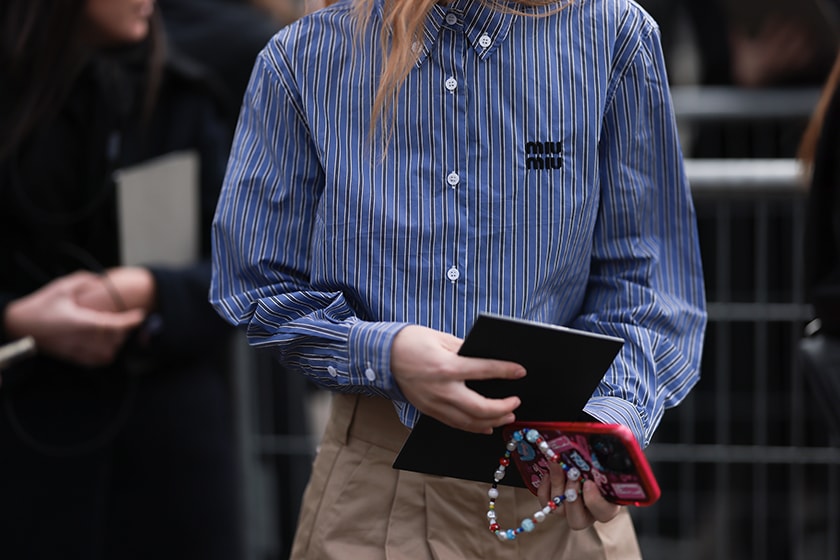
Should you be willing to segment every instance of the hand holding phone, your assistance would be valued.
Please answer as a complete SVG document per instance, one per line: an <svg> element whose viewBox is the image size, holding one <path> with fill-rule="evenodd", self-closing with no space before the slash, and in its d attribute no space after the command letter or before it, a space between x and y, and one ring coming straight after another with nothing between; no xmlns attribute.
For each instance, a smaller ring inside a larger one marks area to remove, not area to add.
<svg viewBox="0 0 840 560"><path fill-rule="evenodd" d="M607 500L620 505L648 506L656 502L660 496L659 486L645 457L635 438L627 427L619 424L604 424L593 422L516 422L505 427L502 435L508 441L513 433L524 428L536 429L548 445L568 467L575 467L584 479L592 480ZM513 459L526 486L535 496L543 483L548 483L549 471L547 460L542 453L527 441L519 441Z"/></svg>

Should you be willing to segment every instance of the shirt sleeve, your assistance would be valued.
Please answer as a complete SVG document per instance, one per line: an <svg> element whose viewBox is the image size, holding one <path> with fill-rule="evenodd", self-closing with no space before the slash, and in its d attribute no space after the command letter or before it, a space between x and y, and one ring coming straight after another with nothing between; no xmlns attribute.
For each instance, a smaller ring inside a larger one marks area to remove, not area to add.
<svg viewBox="0 0 840 560"><path fill-rule="evenodd" d="M405 401L390 372L390 351L392 340L405 324L360 320L341 291L315 290L310 283L310 254L318 201L323 188L324 174L307 125L304 108L295 87L295 79L277 37L257 58L243 103L226 174L213 225L213 274L209 301L227 321L244 329L251 345L274 353L287 370L301 372L325 388L347 392L360 392Z"/></svg>
<svg viewBox="0 0 840 560"><path fill-rule="evenodd" d="M575 322L576 327L621 337L626 343L584 410L600 421L627 425L643 447L648 445L665 409L679 404L699 379L699 368L706 318L704 289L694 209L684 166L658 33L651 23L635 49L625 49L616 64L617 76L607 98L607 105L599 147L601 206L596 228L590 278L583 310Z"/></svg>

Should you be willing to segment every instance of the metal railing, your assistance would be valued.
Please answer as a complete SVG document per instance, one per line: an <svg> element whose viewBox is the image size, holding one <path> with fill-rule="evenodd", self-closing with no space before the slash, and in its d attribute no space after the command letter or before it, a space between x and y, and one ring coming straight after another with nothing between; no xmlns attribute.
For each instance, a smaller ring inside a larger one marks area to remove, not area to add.
<svg viewBox="0 0 840 560"><path fill-rule="evenodd" d="M710 319L703 364L703 377L686 402L667 414L647 454L664 487L662 501L653 508L632 512L648 560L679 558L686 560L705 558L796 559L839 559L838 534L840 523L840 451L835 434L827 433L797 364L795 350L804 324L813 316L804 299L802 249L806 194L795 161L716 161L688 162L697 209L706 272Z"/></svg>

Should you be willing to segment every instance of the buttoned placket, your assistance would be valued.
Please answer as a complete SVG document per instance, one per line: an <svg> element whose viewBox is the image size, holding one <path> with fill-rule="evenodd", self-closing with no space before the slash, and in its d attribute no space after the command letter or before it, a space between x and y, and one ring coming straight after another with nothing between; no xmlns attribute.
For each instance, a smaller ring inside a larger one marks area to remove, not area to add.
<svg viewBox="0 0 840 560"><path fill-rule="evenodd" d="M457 124L458 106L458 79L453 75L451 75L444 80L444 87L447 93L452 96L453 106L453 114L456 116L455 121ZM446 176L446 183L450 188L453 197L458 197L458 188L461 183L461 177L457 165L457 153L459 151L456 146L455 155L455 165ZM463 33L463 23L461 18L457 13L450 11L444 17L445 25L450 28L453 33ZM446 272L446 277L454 286L461 277L461 273L455 261ZM457 245L457 240L453 240L454 249L454 255L456 259L458 254Z"/></svg>

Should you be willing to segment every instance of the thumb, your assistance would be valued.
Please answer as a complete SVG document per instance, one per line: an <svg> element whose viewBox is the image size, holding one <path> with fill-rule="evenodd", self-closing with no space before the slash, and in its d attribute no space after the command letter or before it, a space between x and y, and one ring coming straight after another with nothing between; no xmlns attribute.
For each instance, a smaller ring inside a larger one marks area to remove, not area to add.
<svg viewBox="0 0 840 560"><path fill-rule="evenodd" d="M87 320L98 325L100 327L112 330L129 330L138 326L142 323L146 315L145 311L139 308L130 309L125 311L112 312L110 311L102 311L80 307L79 310L85 316Z"/></svg>

